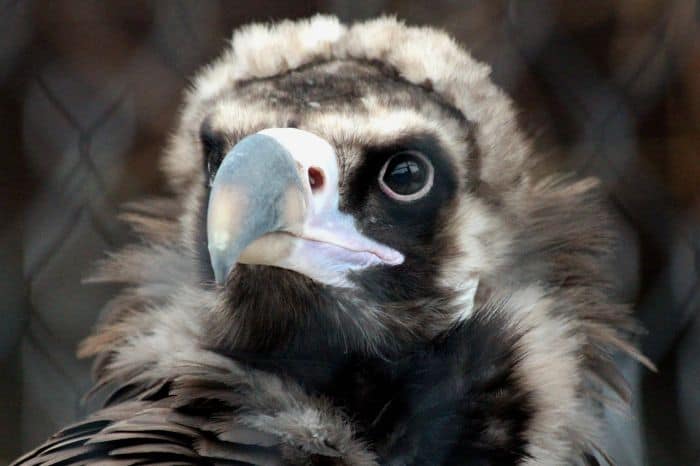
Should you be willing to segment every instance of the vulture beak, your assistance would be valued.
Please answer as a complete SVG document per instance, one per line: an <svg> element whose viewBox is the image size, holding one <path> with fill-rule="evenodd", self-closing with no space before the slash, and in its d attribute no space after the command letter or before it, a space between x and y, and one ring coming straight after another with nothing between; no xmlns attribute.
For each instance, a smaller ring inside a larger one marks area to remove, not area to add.
<svg viewBox="0 0 700 466"><path fill-rule="evenodd" d="M404 259L402 254L365 236L356 229L353 217L338 210L338 165L334 149L327 141L309 132L291 128L271 128L243 138L224 158L212 183L208 207L207 222L208 249L215 278L218 284L223 284L236 263L255 264L275 266L299 272L325 284L348 287L352 285L347 276L349 272L380 265L399 265Z"/></svg>

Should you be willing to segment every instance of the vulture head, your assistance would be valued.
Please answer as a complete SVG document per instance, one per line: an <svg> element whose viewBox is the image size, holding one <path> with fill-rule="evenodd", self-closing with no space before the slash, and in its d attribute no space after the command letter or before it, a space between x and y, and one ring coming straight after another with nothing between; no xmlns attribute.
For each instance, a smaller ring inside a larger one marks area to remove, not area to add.
<svg viewBox="0 0 700 466"><path fill-rule="evenodd" d="M503 204L525 202L530 158L528 144L517 128L510 100L489 81L489 69L471 58L443 33L406 27L387 18L347 29L332 18L318 17L303 23L284 22L274 27L254 25L235 33L232 48L197 77L185 103L182 120L165 160L165 171L182 198L182 238L196 253L202 282L225 300L212 324L219 344L254 349L289 348L380 353L432 338L471 316L479 283L486 287L491 278L509 282L538 281L512 269L515 214L523 214L518 205L508 212Z"/></svg>
<svg viewBox="0 0 700 466"><path fill-rule="evenodd" d="M476 61L444 33L383 18L346 27L332 17L318 16L303 21L250 25L235 32L230 48L195 77L162 164L173 195L131 206L126 216L144 239L105 260L95 280L126 283L124 290L109 304L102 322L81 348L82 355L95 356L96 389L113 386L106 407L78 425L66 429L17 464L38 464L66 458L136 464L145 461L196 464L447 464L598 464L599 422L609 388L624 397L626 389L610 358L616 350L637 354L624 337L634 329L625 307L611 303L605 263L611 240L594 181L537 174L535 153L520 129L511 100L491 82L489 67Z"/></svg>

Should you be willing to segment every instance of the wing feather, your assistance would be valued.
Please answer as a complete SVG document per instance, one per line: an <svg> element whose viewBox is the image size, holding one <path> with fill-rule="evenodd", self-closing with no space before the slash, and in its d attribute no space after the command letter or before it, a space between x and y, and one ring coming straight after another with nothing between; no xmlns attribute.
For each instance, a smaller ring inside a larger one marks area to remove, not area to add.
<svg viewBox="0 0 700 466"><path fill-rule="evenodd" d="M216 464L241 465L271 465L282 464L277 441L272 435L259 432L254 429L231 422L231 428L226 430L226 436L217 436L213 429L206 428L211 422L206 414L190 415L180 413L171 396L157 402L131 401L105 408L86 420L70 426L54 435L44 444L16 461L13 466L35 466L93 464L108 466L134 466L142 464L161 464L212 465Z"/></svg>

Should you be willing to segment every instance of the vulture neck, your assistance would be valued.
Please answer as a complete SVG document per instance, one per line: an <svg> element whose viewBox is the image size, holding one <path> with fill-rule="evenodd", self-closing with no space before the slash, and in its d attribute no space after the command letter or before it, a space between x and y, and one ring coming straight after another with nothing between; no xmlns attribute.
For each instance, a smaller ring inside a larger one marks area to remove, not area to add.
<svg viewBox="0 0 700 466"><path fill-rule="evenodd" d="M388 338L389 332L377 313L371 311L372 306L356 296L351 297L293 272L271 267L239 265L228 282L225 298L208 323L208 335L214 336L215 348L223 352L281 358L296 358L306 360L336 360L358 355L386 358L396 353L397 338Z"/></svg>

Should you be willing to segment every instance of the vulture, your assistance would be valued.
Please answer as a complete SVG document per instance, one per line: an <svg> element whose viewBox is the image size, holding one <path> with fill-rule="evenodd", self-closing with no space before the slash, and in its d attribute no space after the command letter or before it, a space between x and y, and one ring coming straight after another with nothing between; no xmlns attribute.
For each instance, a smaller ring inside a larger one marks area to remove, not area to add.
<svg viewBox="0 0 700 466"><path fill-rule="evenodd" d="M447 34L428 27L411 27L390 16L346 26L333 17L320 15L307 19L241 27L220 57L200 71L187 91L177 126L164 152L162 166L171 194L126 206L124 216L138 234L138 242L107 257L90 280L123 284L122 291L108 303L93 334L83 342L78 354L94 358L94 390L106 398L104 407L78 423L68 426L14 463L18 466L53 465L598 465L610 460L601 447L602 418L607 408L627 400L627 388L611 357L620 351L645 362L632 343L638 329L627 307L614 301L609 263L614 237L596 181L539 170L537 149L521 128L511 99L490 80L490 67L475 60Z"/></svg>

